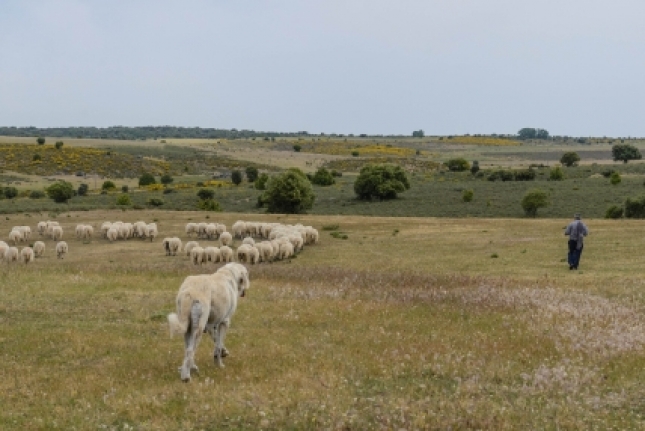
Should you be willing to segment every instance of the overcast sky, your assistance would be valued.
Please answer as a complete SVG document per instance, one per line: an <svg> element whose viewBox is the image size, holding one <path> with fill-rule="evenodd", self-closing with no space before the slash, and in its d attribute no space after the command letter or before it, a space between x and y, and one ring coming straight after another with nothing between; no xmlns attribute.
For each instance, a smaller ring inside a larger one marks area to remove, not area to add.
<svg viewBox="0 0 645 431"><path fill-rule="evenodd" d="M584 136L645 136L645 0L389 0L222 0L194 1L130 0L124 1L0 0L0 126L59 126L166 125L333 133L408 134L422 128L427 134L514 133L523 127L544 127L553 134Z"/></svg>

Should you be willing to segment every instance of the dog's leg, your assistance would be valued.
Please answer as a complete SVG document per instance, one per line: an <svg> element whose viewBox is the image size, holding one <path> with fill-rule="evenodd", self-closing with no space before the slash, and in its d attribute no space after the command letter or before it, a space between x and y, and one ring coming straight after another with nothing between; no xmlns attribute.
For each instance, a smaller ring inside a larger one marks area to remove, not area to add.
<svg viewBox="0 0 645 431"><path fill-rule="evenodd" d="M199 323L202 313L201 305L199 302L195 301L192 306L191 311L191 323L188 331L185 336L186 349L184 362L181 368L181 377L182 381L186 382L190 381L190 375L191 371L198 372L198 368L195 363L194 360L195 351L199 343L201 336L201 332Z"/></svg>

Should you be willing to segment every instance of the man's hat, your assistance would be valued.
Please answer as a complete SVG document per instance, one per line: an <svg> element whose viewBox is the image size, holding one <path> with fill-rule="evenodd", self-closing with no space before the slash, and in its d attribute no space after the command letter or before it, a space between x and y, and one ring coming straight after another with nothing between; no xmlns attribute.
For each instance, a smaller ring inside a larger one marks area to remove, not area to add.
<svg viewBox="0 0 645 431"><path fill-rule="evenodd" d="M580 213L575 213L574 215L574 219L575 219L579 220L581 217Z"/></svg>

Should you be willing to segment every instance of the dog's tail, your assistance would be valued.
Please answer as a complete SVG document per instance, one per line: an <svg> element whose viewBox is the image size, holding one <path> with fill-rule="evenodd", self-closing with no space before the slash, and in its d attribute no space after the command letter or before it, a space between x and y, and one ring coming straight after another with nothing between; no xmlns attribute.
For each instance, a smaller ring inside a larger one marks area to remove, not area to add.
<svg viewBox="0 0 645 431"><path fill-rule="evenodd" d="M189 328L191 317L191 310L193 306L193 299L188 295L183 295L178 298L177 303L177 313L172 313L167 316L170 329L170 335L177 334L185 334Z"/></svg>

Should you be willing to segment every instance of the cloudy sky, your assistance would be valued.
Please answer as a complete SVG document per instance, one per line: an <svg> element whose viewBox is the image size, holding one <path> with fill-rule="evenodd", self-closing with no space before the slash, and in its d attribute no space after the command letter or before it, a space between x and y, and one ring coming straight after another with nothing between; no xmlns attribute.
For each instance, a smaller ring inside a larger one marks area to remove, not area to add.
<svg viewBox="0 0 645 431"><path fill-rule="evenodd" d="M306 130L313 133L407 133L420 128L430 134L513 133L523 127L542 127L554 134L581 136L645 136L645 2L641 0L272 0L210 0L206 1L121 0L0 0L0 126L54 126L170 125L284 131Z"/></svg>

